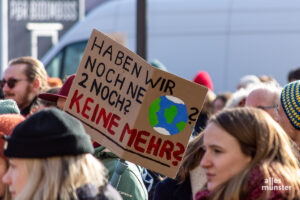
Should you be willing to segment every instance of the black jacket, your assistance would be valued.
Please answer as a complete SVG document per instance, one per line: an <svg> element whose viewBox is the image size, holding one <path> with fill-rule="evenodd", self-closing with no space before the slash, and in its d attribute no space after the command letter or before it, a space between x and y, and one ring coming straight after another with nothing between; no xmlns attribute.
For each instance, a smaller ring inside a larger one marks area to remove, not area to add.
<svg viewBox="0 0 300 200"><path fill-rule="evenodd" d="M22 109L20 113L25 117L27 117L27 115L31 113L32 110L38 106L38 99L36 96L31 103L26 108Z"/></svg>
<svg viewBox="0 0 300 200"><path fill-rule="evenodd" d="M170 179L172 178L167 178L157 184L155 190L153 200L193 200L191 185L189 176L187 176L184 182L180 183L179 182L178 180Z"/></svg>

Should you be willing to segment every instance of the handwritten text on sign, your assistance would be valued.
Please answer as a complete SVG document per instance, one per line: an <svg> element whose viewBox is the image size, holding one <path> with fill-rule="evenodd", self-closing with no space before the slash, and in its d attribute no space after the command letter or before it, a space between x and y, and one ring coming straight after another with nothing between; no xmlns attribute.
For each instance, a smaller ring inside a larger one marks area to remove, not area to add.
<svg viewBox="0 0 300 200"><path fill-rule="evenodd" d="M94 30L88 43L68 97L65 109L70 114L80 119L92 138L108 148L119 156L133 162L171 177L175 176L197 117L200 112L207 89L163 71L154 68L140 57L98 31Z"/></svg>

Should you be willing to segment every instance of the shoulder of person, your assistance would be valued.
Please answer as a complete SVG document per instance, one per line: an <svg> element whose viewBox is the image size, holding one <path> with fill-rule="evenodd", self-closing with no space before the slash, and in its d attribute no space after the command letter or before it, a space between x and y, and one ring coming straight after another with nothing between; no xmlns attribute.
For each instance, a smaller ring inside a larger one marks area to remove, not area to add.
<svg viewBox="0 0 300 200"><path fill-rule="evenodd" d="M125 200L132 200L136 199L139 200L148 200L148 193L143 181L142 176L142 174L143 168L140 166L128 161L124 161L126 162L128 166L122 174L117 189L123 198ZM117 163L119 158L113 153L109 151L107 151L105 147L101 146L95 149L95 151L94 156L100 160L108 170L109 175L109 179L110 179L114 171L116 163Z"/></svg>
<svg viewBox="0 0 300 200"><path fill-rule="evenodd" d="M110 158L119 158L116 155L103 146L101 146L96 148L95 149L94 156L100 160L102 160Z"/></svg>
<svg viewBox="0 0 300 200"><path fill-rule="evenodd" d="M193 199L192 194L192 193L189 176L185 181L181 182L178 180L170 178L167 178L157 184L155 189L154 200L167 199L165 200L169 199L171 200L183 199L183 198L187 200Z"/></svg>
<svg viewBox="0 0 300 200"><path fill-rule="evenodd" d="M123 199L133 199L144 200L148 199L148 192L143 181L142 176L142 167L133 163L126 161L128 165L127 169L124 172L121 177L120 182L117 189L123 197ZM121 194L127 195L125 194L129 194L129 196L125 197Z"/></svg>

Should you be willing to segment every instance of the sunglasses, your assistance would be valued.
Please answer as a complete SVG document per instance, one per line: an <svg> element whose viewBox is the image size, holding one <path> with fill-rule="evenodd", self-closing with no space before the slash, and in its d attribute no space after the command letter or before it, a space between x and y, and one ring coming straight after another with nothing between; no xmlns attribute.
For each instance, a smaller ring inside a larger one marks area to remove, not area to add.
<svg viewBox="0 0 300 200"><path fill-rule="evenodd" d="M8 87L11 89L13 89L15 87L16 83L20 81L26 80L28 79L17 79L11 78L7 80L2 79L4 80L0 80L0 88L3 88L7 82Z"/></svg>
<svg viewBox="0 0 300 200"><path fill-rule="evenodd" d="M278 108L278 104L270 106L258 106L256 107L264 110L267 109Z"/></svg>

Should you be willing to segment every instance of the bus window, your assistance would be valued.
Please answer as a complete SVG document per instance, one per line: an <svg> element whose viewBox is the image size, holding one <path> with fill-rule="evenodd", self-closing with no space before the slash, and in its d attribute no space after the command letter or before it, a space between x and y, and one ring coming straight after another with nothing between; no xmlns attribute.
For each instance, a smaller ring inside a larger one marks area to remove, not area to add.
<svg viewBox="0 0 300 200"><path fill-rule="evenodd" d="M50 77L58 77L60 76L60 72L62 61L63 55L63 51L60 51L51 61L46 67L47 72Z"/></svg>
<svg viewBox="0 0 300 200"><path fill-rule="evenodd" d="M71 44L66 47L64 51L64 60L60 77L63 78L68 75L70 75L76 73L78 67L82 58L87 42L88 41L81 41L83 42L79 42Z"/></svg>

